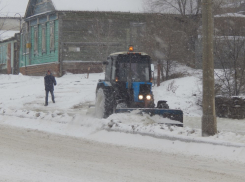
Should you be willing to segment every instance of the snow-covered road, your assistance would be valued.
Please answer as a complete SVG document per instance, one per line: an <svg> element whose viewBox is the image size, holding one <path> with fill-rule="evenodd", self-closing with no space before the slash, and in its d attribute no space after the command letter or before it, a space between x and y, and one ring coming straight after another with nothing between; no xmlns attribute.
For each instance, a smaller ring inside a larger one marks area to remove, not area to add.
<svg viewBox="0 0 245 182"><path fill-rule="evenodd" d="M183 181L214 182L218 181L227 182L245 182L244 168L244 164L217 161L211 159L192 156L187 157L182 155L178 155L157 151L128 147L118 146L65 136L63 136L27 129L21 129L0 125L0 181L9 182L32 181L59 182L79 182L83 181L90 182L119 182L123 181L144 182L163 182L161 181L176 182Z"/></svg>

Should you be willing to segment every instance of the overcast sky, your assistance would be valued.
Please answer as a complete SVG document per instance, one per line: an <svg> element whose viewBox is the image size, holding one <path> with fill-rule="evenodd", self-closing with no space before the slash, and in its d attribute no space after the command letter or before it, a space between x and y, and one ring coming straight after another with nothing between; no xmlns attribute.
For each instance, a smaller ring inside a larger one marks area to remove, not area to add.
<svg viewBox="0 0 245 182"><path fill-rule="evenodd" d="M133 12L142 12L143 10L143 0L53 0L53 1L55 5L58 10L73 10L80 11L78 10L87 11L114 11Z"/></svg>
<svg viewBox="0 0 245 182"><path fill-rule="evenodd" d="M143 2L142 4L143 0L53 0L57 9L60 10L75 10L80 11L78 10L85 11L117 11L136 12L142 12L143 10L143 6L142 8ZM27 8L28 0L0 0L1 4L0 3L1 16L7 15L10 16L14 16L16 13L20 13L23 17Z"/></svg>
<svg viewBox="0 0 245 182"><path fill-rule="evenodd" d="M26 13L25 12L28 2L28 0L0 0L1 4L0 5L1 13L0 11L1 15L1 16L6 15L10 16L14 16L16 13L20 13L22 16Z"/></svg>

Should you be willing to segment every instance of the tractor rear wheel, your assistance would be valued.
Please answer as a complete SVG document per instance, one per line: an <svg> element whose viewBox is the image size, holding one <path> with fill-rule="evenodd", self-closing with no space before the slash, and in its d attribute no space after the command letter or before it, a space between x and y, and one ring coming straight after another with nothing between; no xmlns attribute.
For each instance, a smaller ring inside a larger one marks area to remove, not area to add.
<svg viewBox="0 0 245 182"><path fill-rule="evenodd" d="M113 114L114 106L114 100L113 93L108 89L103 88L99 88L96 94L96 105L95 103L96 109L96 116L100 118L106 118Z"/></svg>

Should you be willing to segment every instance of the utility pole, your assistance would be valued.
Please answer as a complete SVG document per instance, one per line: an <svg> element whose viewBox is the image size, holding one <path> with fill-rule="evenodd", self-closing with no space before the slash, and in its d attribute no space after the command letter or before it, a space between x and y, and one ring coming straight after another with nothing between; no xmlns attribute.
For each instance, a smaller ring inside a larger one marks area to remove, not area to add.
<svg viewBox="0 0 245 182"><path fill-rule="evenodd" d="M215 101L214 80L214 72L213 51L214 24L213 13L213 0L202 0L202 12L203 34L203 106L202 127L202 136L211 136L216 134L217 132L217 123L215 109Z"/></svg>

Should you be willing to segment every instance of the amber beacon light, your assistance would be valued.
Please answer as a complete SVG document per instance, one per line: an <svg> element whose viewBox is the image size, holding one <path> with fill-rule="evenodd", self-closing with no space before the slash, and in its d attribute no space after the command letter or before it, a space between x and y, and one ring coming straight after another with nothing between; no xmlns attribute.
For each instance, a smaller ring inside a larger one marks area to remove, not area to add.
<svg viewBox="0 0 245 182"><path fill-rule="evenodd" d="M134 51L134 47L133 46L129 46L129 51L132 52Z"/></svg>

